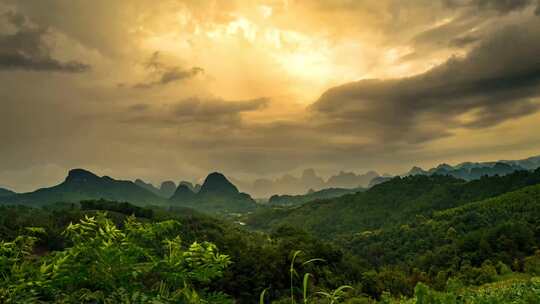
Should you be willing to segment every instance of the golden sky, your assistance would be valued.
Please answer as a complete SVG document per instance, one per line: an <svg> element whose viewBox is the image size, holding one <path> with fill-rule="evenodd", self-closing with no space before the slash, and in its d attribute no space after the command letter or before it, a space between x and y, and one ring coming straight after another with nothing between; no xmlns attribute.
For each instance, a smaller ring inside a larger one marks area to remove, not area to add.
<svg viewBox="0 0 540 304"><path fill-rule="evenodd" d="M70 167L85 167L99 174L129 179L142 178L150 181L198 179L214 169L246 181L314 168L324 176L340 170L363 172L371 169L398 174L415 165L429 167L442 162L480 161L519 158L540 154L540 116L538 112L540 89L540 2L536 0L391 0L219 1L215 0L35 1L0 0L0 164L0 185L23 191L61 181Z"/></svg>

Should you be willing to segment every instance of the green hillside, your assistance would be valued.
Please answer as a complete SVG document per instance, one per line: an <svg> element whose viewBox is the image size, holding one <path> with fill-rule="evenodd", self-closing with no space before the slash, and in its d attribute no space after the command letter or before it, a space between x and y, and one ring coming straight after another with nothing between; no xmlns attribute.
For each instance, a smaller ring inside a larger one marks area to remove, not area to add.
<svg viewBox="0 0 540 304"><path fill-rule="evenodd" d="M435 287L443 288L448 278L457 278L466 285L483 284L493 279L489 273L490 269L512 268L515 272L527 270L526 257L535 255L540 241L540 185L534 185L492 198L437 212L428 217L420 216L413 220L395 223L381 229L360 231L342 238L339 242L353 254L377 269L399 268L420 278L429 279Z"/></svg>
<svg viewBox="0 0 540 304"><path fill-rule="evenodd" d="M311 191L306 194L302 195L275 195L271 196L268 202L270 205L283 206L287 206L300 205L304 203L316 200L326 199L343 196L344 195L364 191L364 188L345 189L347 188L328 188L317 191Z"/></svg>
<svg viewBox="0 0 540 304"><path fill-rule="evenodd" d="M530 185L540 183L540 170L532 171L520 171L501 177L497 176L487 177L468 182L449 176L426 176L420 175L401 178L397 177L389 181L373 187L367 191L326 200L322 200L292 208L270 208L259 211L246 219L247 224L256 229L268 229L285 224L304 229L320 237L331 238L341 234L353 233L368 229L378 229L394 223L405 222L414 219L419 215L428 216L437 211L455 207L471 202L492 197Z"/></svg>

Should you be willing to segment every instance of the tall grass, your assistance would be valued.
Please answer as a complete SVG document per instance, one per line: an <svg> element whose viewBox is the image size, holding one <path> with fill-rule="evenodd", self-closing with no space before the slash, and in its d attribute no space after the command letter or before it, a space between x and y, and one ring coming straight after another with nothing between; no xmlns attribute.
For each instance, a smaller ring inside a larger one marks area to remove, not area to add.
<svg viewBox="0 0 540 304"><path fill-rule="evenodd" d="M347 285L341 286L334 290L330 292L317 292L312 295L308 294L309 281L310 277L313 277L313 274L309 273L305 273L303 276L302 285L302 303L307 304L312 303L311 300L313 299L314 295L318 295L326 299L331 304L339 303L343 297L345 290L353 288ZM295 267L296 261L299 255L303 253L301 252L303 251L297 250L292 253L289 271L290 275L290 304L296 304L295 290L294 281L295 277L300 277ZM301 265L304 266L316 262L325 262L325 260L320 258L313 258L302 263ZM262 291L260 295L259 304L265 304L265 298L268 288Z"/></svg>

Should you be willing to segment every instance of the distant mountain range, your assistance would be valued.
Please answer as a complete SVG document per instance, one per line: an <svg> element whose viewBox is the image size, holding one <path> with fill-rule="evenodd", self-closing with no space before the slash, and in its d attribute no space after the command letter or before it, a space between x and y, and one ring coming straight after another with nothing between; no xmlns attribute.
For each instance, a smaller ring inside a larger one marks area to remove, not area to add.
<svg viewBox="0 0 540 304"><path fill-rule="evenodd" d="M116 180L107 176L100 177L89 171L82 169L74 169L69 171L68 175L62 183L52 187L39 189L32 192L19 194L5 189L0 189L0 203L13 204L44 205L59 202L79 202L85 200L96 200L101 199L113 201L129 202L140 205L173 205L187 207L210 213L225 213L244 212L255 208L255 202L248 194L242 193L221 173L211 173L205 180L204 185L193 185L188 182L181 182L177 188L173 182L164 182L159 189L141 180L129 181Z"/></svg>
<svg viewBox="0 0 540 304"><path fill-rule="evenodd" d="M235 185L230 182L223 174L215 172L208 175L200 189L188 183L181 183L176 190L174 194L169 200L171 204L185 207L189 207L194 209L211 213L236 213L243 212L255 209L256 205L255 201L248 194L240 192Z"/></svg>
<svg viewBox="0 0 540 304"><path fill-rule="evenodd" d="M0 188L0 203L15 204L19 203L41 205L57 202L75 202L92 199L103 199L117 201L125 201L141 205L153 204L166 205L178 205L210 213L238 213L254 209L256 204L250 195L242 192L228 179L222 174L216 172L209 174L202 185L183 181L177 186L173 181L164 181L158 188L139 179L134 182L130 181L116 180L107 176L100 177L84 169L72 169L63 182L53 187L39 189L28 193L16 193L7 189ZM317 175L314 169L306 169L299 179L289 174L275 180L259 179L253 183L252 188L256 196L271 193L270 205L296 205L312 200L332 198L359 191L363 188L367 188L393 180L392 176L385 175L381 176L373 170L361 175L351 172L341 172L325 180ZM419 167L414 167L402 176L431 175L447 175L468 181L479 179L484 176L504 176L517 171L531 171L540 167L540 156L519 160L504 160L493 162L466 162L453 166L444 163L427 171ZM299 189L306 189L298 195L287 195L291 192L295 193Z"/></svg>
<svg viewBox="0 0 540 304"><path fill-rule="evenodd" d="M297 195L302 195L311 190L316 191L331 188L339 188L352 189L360 187L367 187L373 178L380 176L377 172L372 171L362 174L357 174L353 172L346 172L342 171L335 175L331 176L326 180L316 174L315 169L305 169L300 177L296 177L292 175L287 174L275 179L257 179L252 183L248 183L234 180L235 182L242 190L251 194L255 197L263 198L278 194Z"/></svg>
<svg viewBox="0 0 540 304"><path fill-rule="evenodd" d="M230 179L240 190L258 198L268 198L274 196L304 196L309 190L318 191L335 188L344 189L368 188L390 180L395 176L387 174L380 174L375 171L369 171L365 173L358 173L342 171L325 179L318 175L314 169L310 168L304 170L299 178L288 173L275 179L263 178L250 182L234 179ZM540 167L540 156L519 160L503 160L492 162L466 162L453 166L445 164L426 170L419 167L415 167L400 176L418 175L449 175L466 180L480 179L482 176L505 175L520 170L533 170ZM175 184L172 182L164 182L159 189L138 179L135 183L161 197L170 198L173 194L170 186L165 192L163 188L165 183ZM198 192L201 186L192 184L188 182L182 182L193 192Z"/></svg>
<svg viewBox="0 0 540 304"><path fill-rule="evenodd" d="M502 160L494 162L466 162L453 166L446 164L442 164L434 168L427 170L425 170L419 167L414 167L403 176L418 175L448 175L468 181L481 178L483 176L492 176L496 175L503 176L517 171L526 170L533 170L540 167L540 156L536 156L521 160Z"/></svg>

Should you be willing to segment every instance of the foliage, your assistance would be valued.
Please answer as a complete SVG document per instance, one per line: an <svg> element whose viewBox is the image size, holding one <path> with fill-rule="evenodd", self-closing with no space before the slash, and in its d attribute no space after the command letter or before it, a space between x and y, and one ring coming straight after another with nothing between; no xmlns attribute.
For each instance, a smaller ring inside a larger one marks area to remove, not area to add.
<svg viewBox="0 0 540 304"><path fill-rule="evenodd" d="M136 206L127 202L121 202L109 201L101 199L99 200L87 200L79 202L82 210L98 210L113 211L121 213L128 215L133 215L139 217L151 219L153 216L153 211L152 209Z"/></svg>
<svg viewBox="0 0 540 304"><path fill-rule="evenodd" d="M218 253L216 246L207 242L191 244L188 248L183 248L180 238L175 232L178 222L174 221L167 221L151 224L143 224L130 217L124 222L124 229L120 229L102 213L95 217L86 217L76 224L70 224L63 233L73 244L64 250L56 252L37 258L32 251L36 238L31 236L20 236L11 242L1 241L0 246L0 272L3 279L0 286L0 302L15 303L47 301L71 303L114 303L125 298L144 303L175 303L179 301L187 303L198 303L215 302L216 295L205 292L205 287L210 281L223 275L223 271L230 263L229 257ZM220 295L217 302L222 303L225 297Z"/></svg>
<svg viewBox="0 0 540 304"><path fill-rule="evenodd" d="M382 301L383 303L394 304L488 304L505 304L509 303L518 304L531 304L540 302L540 278L536 277L529 280L509 280L483 286L479 288L469 288L460 291L440 292L431 289L424 284L420 283L416 286L414 297L409 299L396 299L386 296Z"/></svg>
<svg viewBox="0 0 540 304"><path fill-rule="evenodd" d="M442 176L397 178L365 192L329 200L309 202L298 208L268 208L254 215L251 220L261 217L266 231L253 231L222 218L217 219L180 206L142 207L109 201L94 201L90 203L49 205L41 209L20 206L0 208L0 239L2 243L1 301L22 302L145 302L206 301L212 303L232 301L239 304L259 302L272 303L415 303L422 301L432 303L498 303L493 301L524 303L535 303L536 280L529 277L538 275L540 262L540 171L519 172L503 177L488 177L469 182ZM216 260L216 247L229 257L225 260ZM203 256L202 261L189 263L188 258ZM108 210L107 218L103 218L100 210ZM323 260L310 261L307 257L318 257ZM522 298L531 298L529 302L519 302Z"/></svg>

